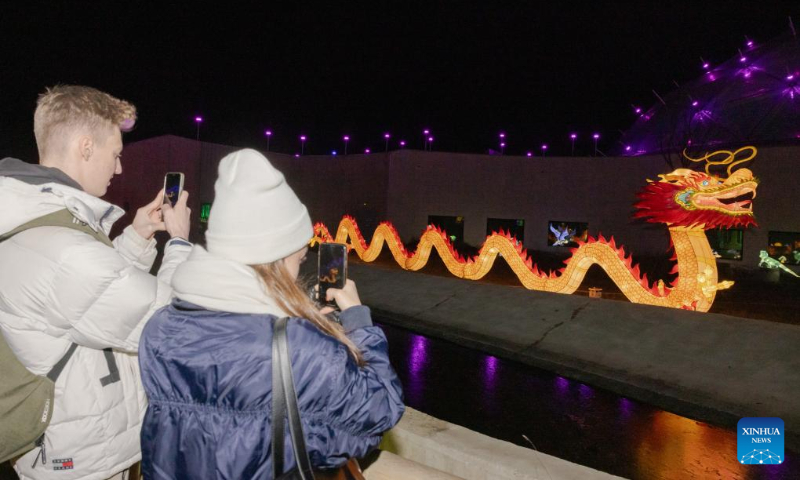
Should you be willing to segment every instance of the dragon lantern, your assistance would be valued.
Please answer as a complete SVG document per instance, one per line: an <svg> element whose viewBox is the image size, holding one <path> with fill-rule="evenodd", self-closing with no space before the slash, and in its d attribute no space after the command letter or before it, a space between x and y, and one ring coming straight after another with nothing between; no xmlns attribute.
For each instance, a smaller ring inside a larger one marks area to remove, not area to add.
<svg viewBox="0 0 800 480"><path fill-rule="evenodd" d="M747 227L755 224L752 207L758 183L749 169L741 168L733 171L733 167L754 158L757 152L753 146L734 151L718 151L699 158L685 157L694 162L706 162L705 173L683 168L661 175L657 181L650 180L638 194L635 217L666 225L669 231L675 264L671 273L678 276L671 284L659 280L652 284L621 246L616 245L614 238L591 237L585 242L579 241L571 256L563 262L567 265L557 272L541 272L520 243L503 230L489 235L476 257L466 258L458 253L443 230L430 226L423 232L415 253L406 250L395 228L388 222L381 223L374 232L371 244L367 245L354 218L346 215L340 223L334 239L324 224L318 223L314 226L315 237L311 241L346 243L365 262L375 261L386 243L398 265L407 270L419 271L427 262L434 248L449 271L457 277L476 280L487 274L500 253L525 287L534 290L570 294L577 290L592 264L601 266L630 302L708 312L718 290L731 287L732 281L718 282L716 261L704 230L721 227ZM728 176L724 178L710 173L709 168L716 165L727 165ZM744 152L744 157L736 160Z"/></svg>

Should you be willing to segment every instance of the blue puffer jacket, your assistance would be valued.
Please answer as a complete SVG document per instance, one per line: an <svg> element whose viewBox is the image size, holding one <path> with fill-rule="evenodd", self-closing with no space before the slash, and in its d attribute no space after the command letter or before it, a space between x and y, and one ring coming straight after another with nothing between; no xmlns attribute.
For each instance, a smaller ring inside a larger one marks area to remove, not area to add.
<svg viewBox="0 0 800 480"><path fill-rule="evenodd" d="M142 428L143 473L147 479L266 479L272 477L271 421L271 348L274 314L226 313L207 309L178 298L171 305L160 310L147 324L142 335L139 354L144 387L150 402ZM382 433L398 422L404 410L400 383L387 357L387 341L380 328L372 325L368 307L358 306L344 311L341 318L347 334L362 351L368 366L359 369L341 342L322 333L306 319L290 319L287 328L292 367L306 442L312 464L319 468L339 466L350 456L363 456L378 445ZM284 466L291 469L295 463L287 427Z"/></svg>

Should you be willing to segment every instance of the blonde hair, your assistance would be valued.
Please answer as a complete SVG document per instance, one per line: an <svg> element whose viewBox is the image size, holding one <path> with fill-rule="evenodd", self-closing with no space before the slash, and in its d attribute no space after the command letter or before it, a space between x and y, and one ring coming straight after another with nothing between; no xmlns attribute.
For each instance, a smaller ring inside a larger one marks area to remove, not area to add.
<svg viewBox="0 0 800 480"><path fill-rule="evenodd" d="M56 143L71 131L83 129L96 136L97 141L105 141L102 129L107 126L118 127L122 132L132 129L136 119L136 108L128 102L114 97L91 87L68 85L58 85L47 89L39 96L34 116L34 131L40 158L45 157L48 152L54 148Z"/></svg>
<svg viewBox="0 0 800 480"><path fill-rule="evenodd" d="M292 277L286 268L282 259L277 261L265 264L251 266L263 281L268 292L282 310L291 316L304 318L308 320L324 333L343 343L356 363L361 367L365 364L361 350L344 334L344 328L339 324L330 320L318 311L317 307L307 295L302 287Z"/></svg>

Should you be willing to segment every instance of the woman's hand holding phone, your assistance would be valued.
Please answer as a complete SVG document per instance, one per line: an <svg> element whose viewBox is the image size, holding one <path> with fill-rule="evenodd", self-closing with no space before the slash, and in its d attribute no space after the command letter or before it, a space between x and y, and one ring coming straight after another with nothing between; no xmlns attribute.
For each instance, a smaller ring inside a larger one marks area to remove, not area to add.
<svg viewBox="0 0 800 480"><path fill-rule="evenodd" d="M331 301L335 300L339 308L342 312L351 307L361 305L361 302L357 291L355 282L351 279L347 279L345 285L342 289L328 288L326 294L326 300ZM322 313L329 313L324 310L323 308Z"/></svg>

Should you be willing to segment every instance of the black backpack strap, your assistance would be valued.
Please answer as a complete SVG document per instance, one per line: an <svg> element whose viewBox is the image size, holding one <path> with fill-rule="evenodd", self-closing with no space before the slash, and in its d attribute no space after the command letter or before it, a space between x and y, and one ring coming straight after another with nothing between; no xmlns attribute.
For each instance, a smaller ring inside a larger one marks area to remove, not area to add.
<svg viewBox="0 0 800 480"><path fill-rule="evenodd" d="M57 363L55 364L47 375L47 379L48 378L55 383L57 379L63 370L76 349L78 345L74 343L72 343L67 351Z"/></svg>
<svg viewBox="0 0 800 480"><path fill-rule="evenodd" d="M113 244L107 235L102 231L92 229L88 224L78 219L67 209L62 209L34 219L6 233L0 234L0 242L4 241L21 232L34 228L46 226L56 226L74 229L80 231L89 235L108 246L113 248Z"/></svg>

